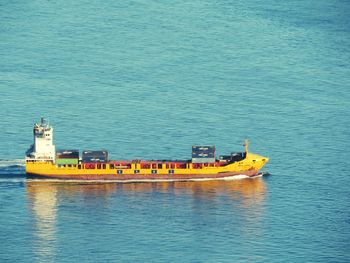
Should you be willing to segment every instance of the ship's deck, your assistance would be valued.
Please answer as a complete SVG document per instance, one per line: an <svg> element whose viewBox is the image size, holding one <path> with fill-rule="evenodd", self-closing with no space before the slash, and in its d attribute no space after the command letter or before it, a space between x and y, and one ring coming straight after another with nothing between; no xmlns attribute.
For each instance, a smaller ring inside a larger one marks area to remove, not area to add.
<svg viewBox="0 0 350 263"><path fill-rule="evenodd" d="M191 160L134 160L130 161L120 160L112 160L105 163L80 163L79 166L83 169L107 169L105 168L114 169L131 169L135 164L139 164L140 169L191 169L189 168L200 169L206 167L221 167L226 165L229 163L217 161L213 163L192 163Z"/></svg>

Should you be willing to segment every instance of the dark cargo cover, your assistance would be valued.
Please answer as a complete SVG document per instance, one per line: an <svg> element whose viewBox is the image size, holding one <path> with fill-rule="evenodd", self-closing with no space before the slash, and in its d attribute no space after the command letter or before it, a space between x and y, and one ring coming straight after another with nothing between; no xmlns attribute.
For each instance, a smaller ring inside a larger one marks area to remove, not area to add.
<svg viewBox="0 0 350 263"><path fill-rule="evenodd" d="M85 162L107 162L108 160L108 151L104 150L96 151L85 150L82 154L82 161Z"/></svg>

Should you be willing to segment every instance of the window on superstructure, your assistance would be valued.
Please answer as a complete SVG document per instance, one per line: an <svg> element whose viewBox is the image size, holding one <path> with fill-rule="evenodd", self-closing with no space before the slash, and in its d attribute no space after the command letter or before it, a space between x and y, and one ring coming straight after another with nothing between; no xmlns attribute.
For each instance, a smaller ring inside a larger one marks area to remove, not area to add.
<svg viewBox="0 0 350 263"><path fill-rule="evenodd" d="M162 164L160 162L158 165L158 169L162 169Z"/></svg>

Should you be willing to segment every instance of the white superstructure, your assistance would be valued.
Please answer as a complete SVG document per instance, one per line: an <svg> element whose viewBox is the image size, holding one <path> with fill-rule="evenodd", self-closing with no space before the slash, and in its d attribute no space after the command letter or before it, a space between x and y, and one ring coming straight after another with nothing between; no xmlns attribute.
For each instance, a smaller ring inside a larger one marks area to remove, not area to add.
<svg viewBox="0 0 350 263"><path fill-rule="evenodd" d="M46 122L44 118L41 118L41 120L40 124L36 123L34 126L33 130L34 134L34 143L27 152L26 154L27 156L27 160L48 161L55 161L55 146L53 143L53 128Z"/></svg>

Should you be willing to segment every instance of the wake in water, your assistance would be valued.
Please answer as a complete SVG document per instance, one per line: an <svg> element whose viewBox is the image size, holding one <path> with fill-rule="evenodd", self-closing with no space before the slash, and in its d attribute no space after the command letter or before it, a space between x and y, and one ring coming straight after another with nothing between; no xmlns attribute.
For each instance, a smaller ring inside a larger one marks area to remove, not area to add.
<svg viewBox="0 0 350 263"><path fill-rule="evenodd" d="M58 182L79 183L153 183L170 182L168 183L175 182L195 182L216 181L230 181L243 179L247 179L251 178L251 177L244 175L237 175L233 176L220 178L211 178L189 179L155 179L141 179L119 180L94 180L60 179L51 179L33 178L27 179L27 181L32 182ZM258 175L252 178L258 177L262 177Z"/></svg>
<svg viewBox="0 0 350 263"><path fill-rule="evenodd" d="M260 178L264 176L270 174L263 172L255 176L251 177L244 175L239 175L231 176L220 178L210 178L186 179L158 179L160 180L154 179L141 179L119 180L89 180L69 179L65 179L43 178L33 178L27 179L27 182L43 182L76 183L92 184L117 183L125 184L130 183L161 183L184 182L196 182L219 181L230 181L246 179L248 180L252 180L256 178Z"/></svg>
<svg viewBox="0 0 350 263"><path fill-rule="evenodd" d="M6 160L0 159L0 181L7 181L10 179L12 180L16 178L18 181L18 178L25 178L25 170L24 168L25 164L25 160L23 159Z"/></svg>
<svg viewBox="0 0 350 263"><path fill-rule="evenodd" d="M6 160L0 159L0 169L4 167L6 168L7 167L24 167L25 165L25 161L26 160L22 159Z"/></svg>

